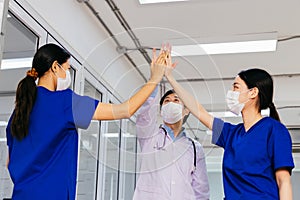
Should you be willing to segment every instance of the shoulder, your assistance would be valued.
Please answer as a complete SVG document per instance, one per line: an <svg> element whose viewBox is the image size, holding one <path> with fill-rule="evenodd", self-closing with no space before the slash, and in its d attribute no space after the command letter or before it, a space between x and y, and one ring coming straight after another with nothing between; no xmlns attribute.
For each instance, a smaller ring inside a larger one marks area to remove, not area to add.
<svg viewBox="0 0 300 200"><path fill-rule="evenodd" d="M198 148L203 148L202 144L197 140L193 139L190 138L190 140L194 142L195 146Z"/></svg>
<svg viewBox="0 0 300 200"><path fill-rule="evenodd" d="M267 126L272 129L279 130L277 129L282 130L287 130L286 126L282 123L270 117L267 117L263 118L264 127L265 126Z"/></svg>
<svg viewBox="0 0 300 200"><path fill-rule="evenodd" d="M199 141L189 138L191 142L192 140L194 144L193 148L195 153L196 153L196 157L199 159L204 159L206 157L205 154L204 149L202 145Z"/></svg>
<svg viewBox="0 0 300 200"><path fill-rule="evenodd" d="M38 93L48 95L69 95L69 96L73 94L76 94L70 89L68 89L60 91L51 91L46 88L42 86L38 86L37 89Z"/></svg>
<svg viewBox="0 0 300 200"><path fill-rule="evenodd" d="M213 124L214 128L221 129L225 128L229 129L227 128L232 129L238 128L244 125L242 124L244 123L233 124L229 122L227 122L220 118L214 117L214 119Z"/></svg>
<svg viewBox="0 0 300 200"><path fill-rule="evenodd" d="M75 101L80 99L84 97L86 97L81 95L80 95L76 93L72 90L70 89L65 89L67 90L57 91L59 95L60 95L67 99L67 101L71 100L72 98L72 101Z"/></svg>
<svg viewBox="0 0 300 200"><path fill-rule="evenodd" d="M70 89L65 89L67 90L58 91L56 92L59 97L63 99L64 99L64 101L65 105L69 105L72 104L74 97L76 98L76 96L79 96L77 94Z"/></svg>
<svg viewBox="0 0 300 200"><path fill-rule="evenodd" d="M262 125L266 132L267 131L269 133L269 137L273 138L277 138L279 140L286 138L290 138L290 134L288 130L285 125L278 121L270 117L265 117Z"/></svg>
<svg viewBox="0 0 300 200"><path fill-rule="evenodd" d="M68 89L62 91L60 91L65 93L68 94L74 94L72 93L76 94L74 91L68 88Z"/></svg>
<svg viewBox="0 0 300 200"><path fill-rule="evenodd" d="M189 137L187 137L190 143L191 141L192 145L194 145L196 149L197 153L199 151L203 151L203 147L201 143L199 141Z"/></svg>
<svg viewBox="0 0 300 200"><path fill-rule="evenodd" d="M67 90L59 91L60 92L65 95L69 96L73 95L77 95L75 92L70 89L65 89Z"/></svg>

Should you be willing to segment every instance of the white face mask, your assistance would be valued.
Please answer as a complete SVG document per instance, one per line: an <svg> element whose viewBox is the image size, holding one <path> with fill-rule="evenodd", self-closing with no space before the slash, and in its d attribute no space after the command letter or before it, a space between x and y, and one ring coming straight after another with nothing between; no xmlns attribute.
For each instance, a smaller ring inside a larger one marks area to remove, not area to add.
<svg viewBox="0 0 300 200"><path fill-rule="evenodd" d="M66 74L66 77L65 78L61 78L56 75L57 77L57 86L56 91L59 91L64 90L70 87L71 83L71 75L69 70L65 70L61 65L60 68L64 70Z"/></svg>
<svg viewBox="0 0 300 200"><path fill-rule="evenodd" d="M170 102L162 106L161 111L161 115L163 119L163 121L170 124L174 124L180 120L182 119L182 113L183 107L182 105L177 103Z"/></svg>
<svg viewBox="0 0 300 200"><path fill-rule="evenodd" d="M240 92L236 91L228 90L226 97L227 107L228 105L229 110L233 113L237 115L239 115L243 109L245 105L245 103L240 103L239 100Z"/></svg>

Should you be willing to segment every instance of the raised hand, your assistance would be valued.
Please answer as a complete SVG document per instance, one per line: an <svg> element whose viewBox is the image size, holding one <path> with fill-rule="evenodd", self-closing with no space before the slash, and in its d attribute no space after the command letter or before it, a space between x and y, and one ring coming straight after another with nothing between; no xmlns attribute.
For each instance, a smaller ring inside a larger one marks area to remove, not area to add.
<svg viewBox="0 0 300 200"><path fill-rule="evenodd" d="M166 53L166 61L165 61L167 66L165 72L165 74L164 74L167 79L170 76L172 76L172 72L175 68L178 63L177 62L173 63L172 64L171 49L171 45L169 44L168 43L165 47L166 51L165 49Z"/></svg>
<svg viewBox="0 0 300 200"><path fill-rule="evenodd" d="M165 62L166 53L161 51L158 57L156 55L156 50L154 47L153 52L153 53L151 65L151 76L150 80L156 83L159 83L162 79L163 78L166 67L166 60Z"/></svg>

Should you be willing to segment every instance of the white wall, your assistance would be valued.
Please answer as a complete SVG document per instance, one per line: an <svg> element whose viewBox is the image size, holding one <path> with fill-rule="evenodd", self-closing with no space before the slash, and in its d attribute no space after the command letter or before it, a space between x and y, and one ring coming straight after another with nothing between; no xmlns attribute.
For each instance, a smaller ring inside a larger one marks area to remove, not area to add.
<svg viewBox="0 0 300 200"><path fill-rule="evenodd" d="M20 0L21 4L26 8L30 8L32 16L40 20L39 21L56 38L62 38L62 44L72 51L84 66L92 66L93 69L89 68L95 76L105 83L106 86L119 94L123 98L127 99L137 87L140 87L144 82L143 80L133 68L130 63L116 52L116 46L110 38L102 26L90 12L85 4L74 0L53 0L49 1L31 0Z"/></svg>

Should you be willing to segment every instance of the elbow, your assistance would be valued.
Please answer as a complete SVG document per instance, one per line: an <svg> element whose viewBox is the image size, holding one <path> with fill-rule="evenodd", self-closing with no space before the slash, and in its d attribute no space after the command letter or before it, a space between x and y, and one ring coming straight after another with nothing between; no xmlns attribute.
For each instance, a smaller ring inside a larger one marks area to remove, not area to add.
<svg viewBox="0 0 300 200"><path fill-rule="evenodd" d="M288 170L284 168L277 170L276 173L276 181L279 188L283 186L281 185L291 185L291 179L290 174Z"/></svg>
<svg viewBox="0 0 300 200"><path fill-rule="evenodd" d="M122 110L122 118L128 119L134 115L137 110L138 109L132 108L127 104L126 103Z"/></svg>
<svg viewBox="0 0 300 200"><path fill-rule="evenodd" d="M123 115L120 117L124 119L128 119L135 113L130 110L126 109L124 109L121 115Z"/></svg>
<svg viewBox="0 0 300 200"><path fill-rule="evenodd" d="M123 117L124 119L128 119L135 113L130 113L128 112L124 114Z"/></svg>
<svg viewBox="0 0 300 200"><path fill-rule="evenodd" d="M281 188L285 186L291 186L292 184L291 183L291 179L285 178L287 179L277 179L277 182L278 188Z"/></svg>
<svg viewBox="0 0 300 200"><path fill-rule="evenodd" d="M128 119L130 118L135 114L136 110L130 110L125 114L125 118Z"/></svg>

